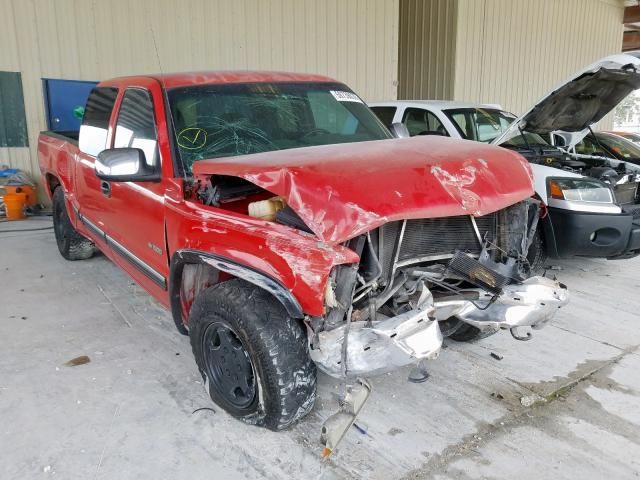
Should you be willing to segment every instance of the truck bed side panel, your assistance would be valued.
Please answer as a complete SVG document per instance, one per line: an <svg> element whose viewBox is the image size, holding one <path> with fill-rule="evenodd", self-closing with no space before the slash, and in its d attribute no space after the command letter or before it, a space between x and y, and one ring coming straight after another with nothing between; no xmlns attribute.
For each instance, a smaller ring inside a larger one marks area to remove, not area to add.
<svg viewBox="0 0 640 480"><path fill-rule="evenodd" d="M74 192L74 164L76 155L78 151L77 141L52 132L42 132L39 137L38 142L38 154L40 169L44 179L48 181L47 174L56 177L65 190L69 198ZM45 185L47 194L51 199L52 192L49 187L49 181Z"/></svg>

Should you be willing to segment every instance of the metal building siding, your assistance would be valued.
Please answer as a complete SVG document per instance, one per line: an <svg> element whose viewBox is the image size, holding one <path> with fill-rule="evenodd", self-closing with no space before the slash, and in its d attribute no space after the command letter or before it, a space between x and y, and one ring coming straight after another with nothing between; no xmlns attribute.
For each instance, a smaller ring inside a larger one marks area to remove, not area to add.
<svg viewBox="0 0 640 480"><path fill-rule="evenodd" d="M536 100L577 70L602 57L621 51L622 33L623 1L611 0L538 0L534 2L527 0L458 0L458 20L457 24L454 99L470 101L496 103L515 113L521 113L531 106Z"/></svg>
<svg viewBox="0 0 640 480"><path fill-rule="evenodd" d="M456 20L457 0L400 0L398 98L407 99L450 99L453 94L453 73L456 44Z"/></svg>
<svg viewBox="0 0 640 480"><path fill-rule="evenodd" d="M26 169L37 177L38 168L36 149L38 132L46 128L41 78L96 80L129 74L218 69L259 69L310 72L326 74L348 84L366 99L396 98L398 26L398 0L111 0L107 2L80 0L0 0L0 69L22 72L30 149L0 149L0 162Z"/></svg>

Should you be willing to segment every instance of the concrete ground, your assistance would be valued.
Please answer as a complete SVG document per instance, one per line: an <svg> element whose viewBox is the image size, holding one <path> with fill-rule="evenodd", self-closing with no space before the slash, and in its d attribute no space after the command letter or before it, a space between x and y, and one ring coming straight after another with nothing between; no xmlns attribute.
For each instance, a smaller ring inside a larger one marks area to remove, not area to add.
<svg viewBox="0 0 640 480"><path fill-rule="evenodd" d="M426 384L408 384L405 370L371 380L374 390L358 421L362 431L352 428L336 453L326 462L320 458L319 427L333 411L337 382L322 374L319 379L319 399L313 412L288 432L274 433L237 422L209 401L197 374L188 339L176 332L169 314L102 255L84 262L67 262L59 256L51 229L7 234L10 228L37 228L51 224L46 219L0 225L0 478L10 480L54 477L64 479L336 478L537 479L634 479L640 475L640 316L640 259L625 261L588 260L557 262L563 269L555 272L571 289L572 300L551 325L536 333L531 342L516 342L506 332L473 344L449 343L440 358L430 363L431 378ZM85 355L90 363L70 367L67 361ZM503 356L502 361L491 357L492 351Z"/></svg>

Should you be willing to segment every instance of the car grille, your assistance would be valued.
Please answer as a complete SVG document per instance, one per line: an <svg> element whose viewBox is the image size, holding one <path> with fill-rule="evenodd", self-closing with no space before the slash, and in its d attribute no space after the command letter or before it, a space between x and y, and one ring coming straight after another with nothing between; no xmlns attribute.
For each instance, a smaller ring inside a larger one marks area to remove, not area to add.
<svg viewBox="0 0 640 480"><path fill-rule="evenodd" d="M469 216L456 216L443 218L407 220L398 255L398 263L406 265L415 262L451 258L458 250L472 254L480 254L481 246ZM403 221L386 223L380 230L381 243L379 247L379 255L381 264L385 273L390 273L393 266L395 247L401 233ZM475 218L481 237L488 233L490 238L496 238L497 221L498 213Z"/></svg>

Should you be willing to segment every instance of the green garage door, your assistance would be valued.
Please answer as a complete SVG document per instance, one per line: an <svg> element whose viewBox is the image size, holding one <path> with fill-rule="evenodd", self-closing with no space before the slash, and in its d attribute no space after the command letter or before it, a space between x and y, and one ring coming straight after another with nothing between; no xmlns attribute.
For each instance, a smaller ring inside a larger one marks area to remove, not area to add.
<svg viewBox="0 0 640 480"><path fill-rule="evenodd" d="M28 140L21 75L19 72L0 72L0 147L28 147Z"/></svg>

